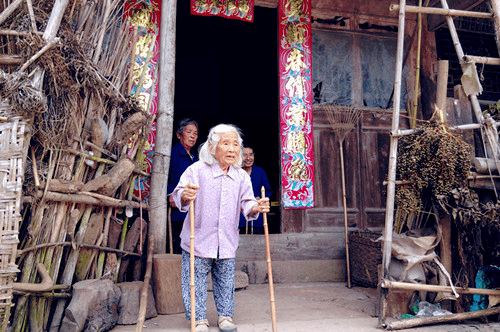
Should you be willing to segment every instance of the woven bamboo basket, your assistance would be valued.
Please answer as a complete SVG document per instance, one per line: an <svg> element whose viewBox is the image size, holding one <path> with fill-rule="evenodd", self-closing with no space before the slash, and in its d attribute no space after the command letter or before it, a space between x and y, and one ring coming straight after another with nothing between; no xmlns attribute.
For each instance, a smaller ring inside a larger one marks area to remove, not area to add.
<svg viewBox="0 0 500 332"><path fill-rule="evenodd" d="M382 262L382 256L381 241L374 241L383 234L367 231L351 231L349 234L349 252L351 272L351 279L352 283L362 286L369 287L377 287L378 283L378 267Z"/></svg>
<svg viewBox="0 0 500 332"><path fill-rule="evenodd" d="M12 285L19 271L15 261L17 248L19 241L19 227L21 220L21 212L22 186L24 174L24 168L27 148L25 147L26 141L26 124L22 119L18 118L6 122L0 123L0 230L0 331L6 331L10 315L12 304Z"/></svg>

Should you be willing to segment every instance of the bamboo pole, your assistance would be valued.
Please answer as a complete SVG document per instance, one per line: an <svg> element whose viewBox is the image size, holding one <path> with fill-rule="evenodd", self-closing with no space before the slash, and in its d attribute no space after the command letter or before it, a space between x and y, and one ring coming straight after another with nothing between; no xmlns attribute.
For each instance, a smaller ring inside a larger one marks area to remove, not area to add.
<svg viewBox="0 0 500 332"><path fill-rule="evenodd" d="M267 213L263 213L263 223L265 235L266 250L266 254L268 273L268 277L270 296L271 312L272 326L273 332L277 331L276 311L275 304L274 290L273 281L273 277L271 261L270 248L270 243L268 226L267 219ZM263 185L261 188L261 198L267 197L265 195L265 188Z"/></svg>
<svg viewBox="0 0 500 332"><path fill-rule="evenodd" d="M415 129L416 125L418 106L418 95L420 80L420 74L421 52L422 26L422 17L421 13L418 13L417 18L418 23L417 28L417 46L416 73L415 77L414 96L413 106L410 113L410 127ZM422 0L419 0L419 8L423 7L422 6Z"/></svg>
<svg viewBox="0 0 500 332"><path fill-rule="evenodd" d="M194 202L195 201L191 200L189 209L190 223L190 290L191 312L191 332L195 332L196 328L196 307L195 284L195 245L194 224L195 224L194 217Z"/></svg>
<svg viewBox="0 0 500 332"><path fill-rule="evenodd" d="M392 235L394 220L394 205L395 187L398 143L398 138L391 136L390 141L390 149L388 171L388 181L385 223L382 268L382 277L386 279L389 274L389 268L391 259ZM397 45L396 64L395 72L394 95L392 126L392 131L399 130L399 121L401 94L401 83L404 41L405 23L405 14L406 0L400 0L400 6ZM380 294L379 325L384 324L386 312L387 298L388 293L386 289L380 288Z"/></svg>
<svg viewBox="0 0 500 332"><path fill-rule="evenodd" d="M453 322L484 317L500 313L500 307L496 307L490 309L480 310L471 312L459 313L447 315L433 317L429 317L413 318L395 322L388 324L387 327L388 330L396 330L409 328L450 322Z"/></svg>
<svg viewBox="0 0 500 332"><path fill-rule="evenodd" d="M155 249L157 253L166 253L166 207L168 203L167 194L167 184L169 168L173 128L175 72L175 45L176 20L177 0L163 0L161 8L161 21L165 23L160 26L160 47L161 49L159 61L159 69L158 111L157 113L155 150L151 175L150 206L150 221L151 233L155 234Z"/></svg>
<svg viewBox="0 0 500 332"><path fill-rule="evenodd" d="M423 131L423 129L400 129L393 131L390 133L392 137L400 137L414 134L420 131ZM481 129L482 125L478 123L471 123L473 124L468 124L452 126L447 129L449 129L453 131L456 130L468 130ZM496 127L500 126L500 122L496 122L495 125Z"/></svg>
<svg viewBox="0 0 500 332"><path fill-rule="evenodd" d="M458 287L452 288L451 286L433 285L413 283L390 281L392 280L383 279L381 282L381 287L384 288L394 290L410 290L415 291L438 292L453 292L453 290L460 294L476 294L483 295L500 296L500 290L498 289L469 288L464 288Z"/></svg>
<svg viewBox="0 0 500 332"><path fill-rule="evenodd" d="M500 60L499 58L495 58L478 56L464 55L464 56L463 60L466 62L473 62L482 64L495 65L500 65Z"/></svg>
<svg viewBox="0 0 500 332"><path fill-rule="evenodd" d="M499 35L500 31L500 3L496 0L490 0L490 6L492 10L493 14L494 25L495 31L495 38L497 46L497 50L500 55L500 39Z"/></svg>
<svg viewBox="0 0 500 332"><path fill-rule="evenodd" d="M406 10L405 11L409 13L434 14L438 15L453 16L471 17L488 19L492 19L493 17L492 13L476 12L472 11L456 10L445 8L425 7L413 6L405 6ZM400 5L394 4L390 4L390 11L396 11L400 10Z"/></svg>
<svg viewBox="0 0 500 332"><path fill-rule="evenodd" d="M143 324L145 320L148 298L148 293L150 282L152 270L153 261L154 243L154 235L150 233L149 237L148 252L147 258L146 269L140 301L139 316L136 325L135 332L141 332L142 330Z"/></svg>

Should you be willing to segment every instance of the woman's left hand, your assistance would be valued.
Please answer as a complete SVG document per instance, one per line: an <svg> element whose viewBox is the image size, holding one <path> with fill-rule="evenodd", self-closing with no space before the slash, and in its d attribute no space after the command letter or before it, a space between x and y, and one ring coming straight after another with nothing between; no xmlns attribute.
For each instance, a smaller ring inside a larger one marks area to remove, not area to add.
<svg viewBox="0 0 500 332"><path fill-rule="evenodd" d="M265 198L262 198L257 201L257 205L254 208L254 210L258 211L260 213L266 213L270 212L270 205L269 198L267 197L263 197Z"/></svg>

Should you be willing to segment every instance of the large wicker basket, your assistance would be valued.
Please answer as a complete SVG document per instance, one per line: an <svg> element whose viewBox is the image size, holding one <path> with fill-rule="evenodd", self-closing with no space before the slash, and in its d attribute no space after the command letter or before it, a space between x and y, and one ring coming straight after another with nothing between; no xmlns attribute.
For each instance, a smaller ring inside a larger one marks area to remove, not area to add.
<svg viewBox="0 0 500 332"><path fill-rule="evenodd" d="M17 247L19 241L18 236L19 227L21 219L21 211L22 185L24 174L24 165L27 148L25 147L26 123L20 119L14 119L6 122L0 122L0 234L0 331L6 331L12 304L12 285L19 271L15 262Z"/></svg>
<svg viewBox="0 0 500 332"><path fill-rule="evenodd" d="M374 241L383 234L366 231L351 231L349 234L349 255L351 278L351 282L358 285L369 287L377 287L378 283L378 267L382 262L382 256L381 241Z"/></svg>

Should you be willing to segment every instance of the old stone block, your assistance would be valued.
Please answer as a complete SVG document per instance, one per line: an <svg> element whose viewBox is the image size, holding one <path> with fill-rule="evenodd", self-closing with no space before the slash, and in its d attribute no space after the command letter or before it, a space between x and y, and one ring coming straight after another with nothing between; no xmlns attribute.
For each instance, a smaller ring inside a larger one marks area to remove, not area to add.
<svg viewBox="0 0 500 332"><path fill-rule="evenodd" d="M65 316L60 327L60 331L71 332L95 332L108 331L115 326L118 319L118 306L121 295L121 289L108 279L90 279L78 282L73 285L73 296L71 301L65 311Z"/></svg>
<svg viewBox="0 0 500 332"><path fill-rule="evenodd" d="M119 305L119 316L117 324L122 325L131 325L137 323L140 305L140 299L142 290L144 283L141 281L135 281L131 282L123 282L116 285L121 289L122 296ZM145 319L149 319L158 316L152 288L151 285L148 285L148 294Z"/></svg>

